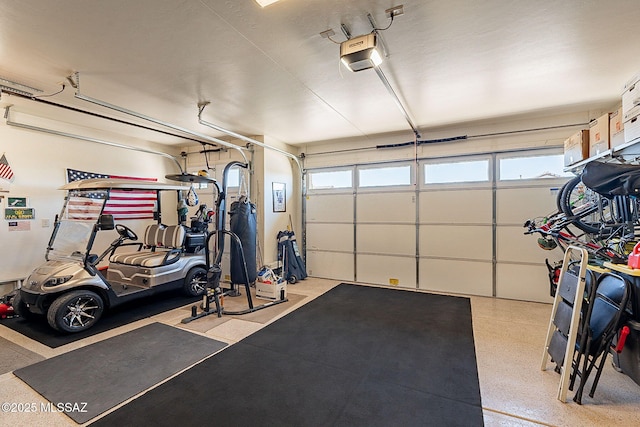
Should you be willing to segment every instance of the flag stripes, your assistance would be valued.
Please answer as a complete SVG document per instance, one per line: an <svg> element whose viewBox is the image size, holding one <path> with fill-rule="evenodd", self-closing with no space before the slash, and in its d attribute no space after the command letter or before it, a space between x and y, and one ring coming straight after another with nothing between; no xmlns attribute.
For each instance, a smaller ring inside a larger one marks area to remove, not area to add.
<svg viewBox="0 0 640 427"><path fill-rule="evenodd" d="M0 178L2 178L7 180L11 180L14 176L14 174L7 160L5 155L3 154L0 158Z"/></svg>
<svg viewBox="0 0 640 427"><path fill-rule="evenodd" d="M153 219L154 213L157 209L157 192L150 190L126 190L114 189L110 191L110 196L105 205L103 213L113 215L115 220L146 219ZM68 205L68 213L71 219L97 219L104 201L96 196L96 198L70 198ZM71 169L67 169L68 182L84 179L101 178L127 179L145 181L158 181L154 178L146 178L112 175L100 174L75 170Z"/></svg>

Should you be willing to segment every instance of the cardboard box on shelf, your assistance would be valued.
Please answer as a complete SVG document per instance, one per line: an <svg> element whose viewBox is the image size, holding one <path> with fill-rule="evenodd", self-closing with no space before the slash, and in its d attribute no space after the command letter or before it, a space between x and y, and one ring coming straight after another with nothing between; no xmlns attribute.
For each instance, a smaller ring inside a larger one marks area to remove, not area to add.
<svg viewBox="0 0 640 427"><path fill-rule="evenodd" d="M566 167L574 164L589 157L589 129L579 131L564 141L564 163Z"/></svg>
<svg viewBox="0 0 640 427"><path fill-rule="evenodd" d="M638 114L640 103L640 73L633 77L625 84L622 95L622 105L623 121L626 122Z"/></svg>
<svg viewBox="0 0 640 427"><path fill-rule="evenodd" d="M633 141L636 141L640 139L640 112L624 122L624 129L625 143L629 143Z"/></svg>
<svg viewBox="0 0 640 427"><path fill-rule="evenodd" d="M589 125L590 126L589 133L589 157L600 154L606 151L610 148L609 141L609 131L610 119L609 112L591 121Z"/></svg>
<svg viewBox="0 0 640 427"><path fill-rule="evenodd" d="M625 140L624 133L624 122L623 118L622 107L620 107L610 114L609 130L610 134L610 140L609 142L610 148L614 148L622 144L624 144Z"/></svg>

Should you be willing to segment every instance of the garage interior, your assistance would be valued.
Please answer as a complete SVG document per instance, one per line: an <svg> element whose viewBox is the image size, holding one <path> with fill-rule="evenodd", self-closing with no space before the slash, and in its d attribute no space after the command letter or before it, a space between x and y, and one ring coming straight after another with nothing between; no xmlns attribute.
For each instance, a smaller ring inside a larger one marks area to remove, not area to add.
<svg viewBox="0 0 640 427"><path fill-rule="evenodd" d="M42 261L63 200L69 170L124 177L144 177L166 182L166 175L201 173L222 183L225 166L231 162L249 163L249 170L235 170L227 195L229 204L246 194L257 207L257 266L279 267L278 231L294 230L310 277L288 285L289 302L245 316L211 316L184 324L192 304L169 309L81 339L51 347L17 332L0 319L0 401L43 404L49 401L13 372L158 323L223 343L220 353L346 283L421 295L425 293L469 298L484 425L634 425L640 397L639 384L607 363L594 397L584 397L582 405L556 400L559 374L539 367L553 302L545 260L562 261L562 252L541 250L533 236L525 235L524 221L554 212L559 189L581 169L565 164L565 140L622 107L622 95L640 72L640 49L631 34L640 12L633 0L551 2L473 1L281 0L263 7L254 0L151 1L123 2L25 0L0 3L0 67L0 153L12 173L0 179L1 237L0 297L17 289ZM169 380L164 379L91 419L80 422L58 411L6 412L0 425L84 425L103 420ZM348 44L373 33L381 63L353 72L340 61ZM637 165L636 140L626 139L618 157L612 150L596 160L619 158ZM214 208L216 194L210 185L195 186L200 203ZM34 217L12 219L10 200L24 203ZM124 220L140 236L150 220ZM163 223L178 224L178 211L162 211ZM176 377L197 365L200 359L170 377ZM256 424L277 425L277 420L261 419ZM231 261L225 255L222 265L226 272ZM195 410L206 402L189 402Z"/></svg>

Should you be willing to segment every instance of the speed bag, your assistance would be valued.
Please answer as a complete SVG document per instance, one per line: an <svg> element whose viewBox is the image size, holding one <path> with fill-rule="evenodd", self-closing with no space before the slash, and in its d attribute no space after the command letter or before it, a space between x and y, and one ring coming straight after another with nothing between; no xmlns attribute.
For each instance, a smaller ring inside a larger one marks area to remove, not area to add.
<svg viewBox="0 0 640 427"><path fill-rule="evenodd" d="M242 252L234 238L231 238L230 264L231 282L235 284L242 284L246 283L242 254L243 252L249 284L255 282L257 275L256 250L257 232L257 210L255 205L243 197L238 201L232 203L229 211L230 219L230 231L237 235L242 245Z"/></svg>

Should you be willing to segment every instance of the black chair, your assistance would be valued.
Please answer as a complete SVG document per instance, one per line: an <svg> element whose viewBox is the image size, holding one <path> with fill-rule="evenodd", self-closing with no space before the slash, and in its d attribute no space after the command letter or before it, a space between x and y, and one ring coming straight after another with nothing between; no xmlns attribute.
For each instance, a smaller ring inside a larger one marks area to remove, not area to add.
<svg viewBox="0 0 640 427"><path fill-rule="evenodd" d="M570 379L569 390L573 390L576 379L578 376L580 364L582 361L583 353L580 349L586 348L587 342L589 335L589 326L588 322L591 317L598 284L598 278L601 273L597 274L591 270L586 270L585 281L584 297L581 309L579 327L572 362L572 370Z"/></svg>
<svg viewBox="0 0 640 427"><path fill-rule="evenodd" d="M597 372L588 396L593 397L607 356L611 348L611 343L617 332L624 323L628 314L627 309L631 292L631 284L621 276L608 272L602 274L598 279L596 285L595 296L589 307L582 335L576 343L578 355L574 364L573 381L579 376L580 382L573 399L576 403L581 404L583 391L587 381L594 368Z"/></svg>

